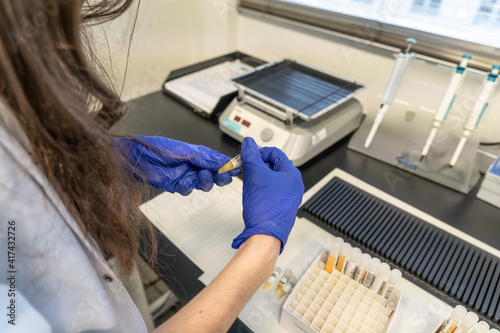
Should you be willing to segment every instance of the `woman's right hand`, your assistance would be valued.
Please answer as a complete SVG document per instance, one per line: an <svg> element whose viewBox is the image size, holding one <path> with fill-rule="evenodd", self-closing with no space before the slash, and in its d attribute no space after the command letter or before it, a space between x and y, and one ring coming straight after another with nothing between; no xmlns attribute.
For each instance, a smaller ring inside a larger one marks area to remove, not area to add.
<svg viewBox="0 0 500 333"><path fill-rule="evenodd" d="M302 199L304 188L300 172L282 151L274 147L264 147L260 149L252 138L245 138L242 143L241 155L243 167L243 217L245 224L245 229L232 243L232 248L237 248L249 237L256 234L262 234L272 236L281 241L281 254L295 221L297 211Z"/></svg>

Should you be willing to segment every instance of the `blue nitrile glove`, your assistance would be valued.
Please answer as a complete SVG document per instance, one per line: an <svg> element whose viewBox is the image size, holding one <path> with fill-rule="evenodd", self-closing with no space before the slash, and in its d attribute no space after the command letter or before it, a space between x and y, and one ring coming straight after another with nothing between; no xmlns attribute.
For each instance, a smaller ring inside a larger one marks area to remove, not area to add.
<svg viewBox="0 0 500 333"><path fill-rule="evenodd" d="M116 138L116 143L118 147L131 163L141 174L135 175L138 180L143 181L155 187L172 193L177 192L184 196L191 193L193 189L208 191L212 189L215 182L220 187L231 183L232 177L240 174L240 168L221 174L217 172L231 158L201 145L194 145L162 137L152 137L138 136L138 140L157 149L152 149L131 138Z"/></svg>
<svg viewBox="0 0 500 333"><path fill-rule="evenodd" d="M304 192L304 187L300 172L282 151L274 147L264 147L260 149L252 138L244 138L242 145L241 155L243 167L243 217L245 224L245 230L233 240L232 247L236 249L249 237L256 234L264 234L278 238L281 242L280 254L282 252L295 221L296 214Z"/></svg>

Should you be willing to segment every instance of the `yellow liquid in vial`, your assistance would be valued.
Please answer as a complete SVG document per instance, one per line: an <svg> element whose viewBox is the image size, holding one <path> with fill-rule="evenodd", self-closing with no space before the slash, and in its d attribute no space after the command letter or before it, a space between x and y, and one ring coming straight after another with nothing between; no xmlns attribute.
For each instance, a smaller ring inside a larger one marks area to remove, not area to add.
<svg viewBox="0 0 500 333"><path fill-rule="evenodd" d="M363 269L360 273L360 274L357 281L358 283L362 283L364 279L366 273L366 269Z"/></svg>
<svg viewBox="0 0 500 333"><path fill-rule="evenodd" d="M457 327L458 322L457 324L457 322L452 322L454 323L451 323L449 328L447 329L446 333L453 333Z"/></svg>
<svg viewBox="0 0 500 333"><path fill-rule="evenodd" d="M339 259L338 263L336 267L339 272L342 272L346 257L345 255L341 255L339 258Z"/></svg>
<svg viewBox="0 0 500 333"><path fill-rule="evenodd" d="M325 271L329 273L332 273L334 267L337 260L337 257L336 257L329 255L327 261L325 268Z"/></svg>
<svg viewBox="0 0 500 333"><path fill-rule="evenodd" d="M280 290L280 291L277 298L280 300L281 299L287 294L284 290Z"/></svg>
<svg viewBox="0 0 500 333"><path fill-rule="evenodd" d="M278 295L283 287L283 286L282 284L278 284L275 290L275 294Z"/></svg>
<svg viewBox="0 0 500 333"><path fill-rule="evenodd" d="M221 167L218 171L219 174L222 173L235 169L233 162L230 159L230 161L226 163L223 167Z"/></svg>
<svg viewBox="0 0 500 333"><path fill-rule="evenodd" d="M263 288L264 290L268 290L271 286L272 284L268 281L266 281Z"/></svg>

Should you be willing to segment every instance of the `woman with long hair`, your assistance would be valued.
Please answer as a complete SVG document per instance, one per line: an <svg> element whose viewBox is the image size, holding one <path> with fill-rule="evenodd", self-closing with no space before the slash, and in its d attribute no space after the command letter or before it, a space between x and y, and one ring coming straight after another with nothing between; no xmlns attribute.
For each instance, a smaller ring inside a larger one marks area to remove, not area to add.
<svg viewBox="0 0 500 333"><path fill-rule="evenodd" d="M239 170L221 174L216 173L230 158L208 148L159 137L116 137L110 128L126 113L126 104L95 72L96 64L85 36L85 27L114 19L131 7L132 0L0 0L0 236L1 258L0 301L7 314L0 323L1 332L146 332L144 321L121 282L130 275L138 253L139 230L145 228L152 232L152 227L141 215L138 209L140 195L134 183L140 181L167 191L187 195L194 190L209 191L214 185L225 186ZM291 230L304 189L299 172L282 152L275 148L258 148L253 139L245 139L242 145L243 177L243 214L245 229L232 243L237 253L215 280L166 323L156 329L160 332L203 332L226 331L256 290L270 274Z"/></svg>

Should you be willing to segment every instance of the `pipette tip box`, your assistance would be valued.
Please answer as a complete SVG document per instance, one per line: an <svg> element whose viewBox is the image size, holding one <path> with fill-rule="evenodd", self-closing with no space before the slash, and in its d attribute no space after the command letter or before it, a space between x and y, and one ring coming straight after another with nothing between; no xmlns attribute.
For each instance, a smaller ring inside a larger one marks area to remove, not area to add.
<svg viewBox="0 0 500 333"><path fill-rule="evenodd" d="M485 175L483 181L479 190L476 197L490 204L500 208L500 156L491 166L488 171Z"/></svg>
<svg viewBox="0 0 500 333"><path fill-rule="evenodd" d="M324 270L328 256L328 251L324 251L316 259L302 277L283 305L280 325L292 333L309 333L324 332L328 333L345 332L370 332L383 333L387 332L401 300L401 290L393 288L393 293L398 293L399 297L392 309L388 307L387 299L352 279L335 269L330 273Z"/></svg>

